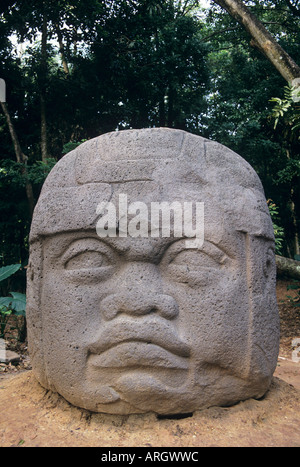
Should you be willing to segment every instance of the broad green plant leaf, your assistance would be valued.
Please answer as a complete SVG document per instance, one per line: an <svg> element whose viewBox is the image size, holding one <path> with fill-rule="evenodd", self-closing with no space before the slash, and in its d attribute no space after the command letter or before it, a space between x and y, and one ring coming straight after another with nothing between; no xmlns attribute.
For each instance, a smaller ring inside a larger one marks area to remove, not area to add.
<svg viewBox="0 0 300 467"><path fill-rule="evenodd" d="M25 316L26 304L26 295L21 293L13 292L9 293L13 296L11 297L0 297L0 305L5 306L15 311L18 315L22 315Z"/></svg>
<svg viewBox="0 0 300 467"><path fill-rule="evenodd" d="M12 275L20 269L21 265L19 264L12 264L14 265L5 266L0 268L0 282L4 280Z"/></svg>

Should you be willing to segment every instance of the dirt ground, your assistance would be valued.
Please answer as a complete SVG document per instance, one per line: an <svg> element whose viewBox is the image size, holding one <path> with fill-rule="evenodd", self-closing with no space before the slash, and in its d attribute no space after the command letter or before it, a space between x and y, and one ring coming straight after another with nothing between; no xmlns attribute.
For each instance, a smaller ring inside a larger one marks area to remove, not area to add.
<svg viewBox="0 0 300 467"><path fill-rule="evenodd" d="M159 419L154 414L126 416L126 417L90 413L72 406L61 397L43 389L36 381L31 371L30 360L26 352L26 345L21 346L11 341L11 349L23 354L21 362L18 366L6 365L0 366L0 447L124 447L236 447L300 447L300 363L292 362L292 355L300 356L292 341L300 337L300 310L292 306L287 296L288 281L278 281L277 292L281 323L281 340L278 364L270 390L262 400L251 399L229 408L211 408L194 413L193 416L181 419Z"/></svg>

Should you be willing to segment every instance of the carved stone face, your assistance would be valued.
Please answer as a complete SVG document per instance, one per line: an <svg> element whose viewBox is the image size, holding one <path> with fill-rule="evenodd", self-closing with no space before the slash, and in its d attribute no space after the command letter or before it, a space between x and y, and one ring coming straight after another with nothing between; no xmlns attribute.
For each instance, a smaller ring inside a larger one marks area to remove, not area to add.
<svg viewBox="0 0 300 467"><path fill-rule="evenodd" d="M28 330L33 369L42 385L58 392L73 404L94 411L123 414L153 411L162 414L183 413L214 405L227 405L252 397L261 397L267 390L276 365L278 350L278 322L275 287L274 238L264 195L258 178L245 161L224 147L177 130L158 129L122 132L105 135L87 143L68 155L56 166L46 182L34 215L31 234L31 251L28 275ZM119 197L125 194L129 203L142 202L150 208L152 202L202 202L205 209L205 241L199 248L190 248L184 237L152 237L149 231L148 237L98 237L96 229L98 204L108 202L117 205Z"/></svg>

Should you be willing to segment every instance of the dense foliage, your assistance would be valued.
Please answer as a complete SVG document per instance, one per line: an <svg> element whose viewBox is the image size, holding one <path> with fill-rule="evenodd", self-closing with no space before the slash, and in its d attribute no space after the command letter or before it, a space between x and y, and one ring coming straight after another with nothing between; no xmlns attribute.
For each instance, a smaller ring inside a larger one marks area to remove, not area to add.
<svg viewBox="0 0 300 467"><path fill-rule="evenodd" d="M284 87L286 83L277 71L254 45L243 27L212 1L207 9L199 8L199 1L159 0L51 0L47 1L33 0L22 1L4 0L0 7L0 75L7 83L7 107L23 156L18 160L5 113L0 113L0 245L1 265L21 263L25 266L28 256L28 235L31 217L30 196L37 200L44 179L57 160L80 142L108 131L157 126L180 128L219 141L242 155L257 171L263 183L267 197L277 209L276 224L284 234L280 244L282 254L292 257L299 252L300 183L299 130L293 119L299 115L299 105L291 99L289 108L279 116L275 129L274 106L286 98ZM258 1L244 1L296 62L300 63L300 15L296 3L283 0Z"/></svg>

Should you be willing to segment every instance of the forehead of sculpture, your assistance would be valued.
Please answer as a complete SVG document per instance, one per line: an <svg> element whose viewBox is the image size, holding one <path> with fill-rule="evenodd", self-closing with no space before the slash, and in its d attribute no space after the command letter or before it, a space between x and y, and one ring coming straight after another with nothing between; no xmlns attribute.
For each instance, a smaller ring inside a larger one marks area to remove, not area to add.
<svg viewBox="0 0 300 467"><path fill-rule="evenodd" d="M246 161L231 150L220 144L186 132L181 130L160 128L156 129L128 130L105 134L84 143L75 150L62 158L52 171L44 185L44 190L51 190L56 187L76 186L92 183L106 183L110 184L121 183L125 184L131 181L156 181L161 184L176 182L184 182L224 185L236 185L263 190L260 181L256 173Z"/></svg>
<svg viewBox="0 0 300 467"><path fill-rule="evenodd" d="M238 155L222 145L182 131L163 128L159 129L131 130L106 134L86 142L60 160L47 178L34 214L31 232L31 240L40 235L50 235L54 233L95 227L97 219L97 206L102 202L112 202L117 203L119 194L127 194L128 202L141 201L147 203L158 201L194 201L205 203L206 218L204 222L220 223L225 219L232 225L231 229L247 231L272 238L273 233L261 183L256 173L247 162Z"/></svg>

